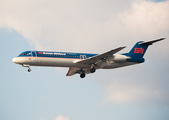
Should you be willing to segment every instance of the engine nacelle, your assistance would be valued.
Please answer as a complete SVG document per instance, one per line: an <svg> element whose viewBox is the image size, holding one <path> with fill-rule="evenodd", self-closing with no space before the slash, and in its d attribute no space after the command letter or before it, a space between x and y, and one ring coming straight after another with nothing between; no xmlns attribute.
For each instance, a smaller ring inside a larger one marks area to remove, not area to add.
<svg viewBox="0 0 169 120"><path fill-rule="evenodd" d="M117 54L113 55L113 61L116 62L125 62L130 59L130 57L123 55L122 55Z"/></svg>

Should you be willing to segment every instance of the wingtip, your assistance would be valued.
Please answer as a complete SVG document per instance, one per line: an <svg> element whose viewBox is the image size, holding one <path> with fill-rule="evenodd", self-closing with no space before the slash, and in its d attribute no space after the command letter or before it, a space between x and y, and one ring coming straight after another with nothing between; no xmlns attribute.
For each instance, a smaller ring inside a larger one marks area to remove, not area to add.
<svg viewBox="0 0 169 120"><path fill-rule="evenodd" d="M122 49L127 47L128 46L123 46L121 47Z"/></svg>
<svg viewBox="0 0 169 120"><path fill-rule="evenodd" d="M167 38L165 38L160 38L160 40L163 40Z"/></svg>

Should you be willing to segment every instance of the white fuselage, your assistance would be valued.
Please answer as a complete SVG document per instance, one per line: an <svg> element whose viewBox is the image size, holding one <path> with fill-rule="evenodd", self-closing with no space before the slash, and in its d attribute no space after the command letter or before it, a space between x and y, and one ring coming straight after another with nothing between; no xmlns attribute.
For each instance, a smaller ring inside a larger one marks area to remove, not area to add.
<svg viewBox="0 0 169 120"><path fill-rule="evenodd" d="M149 41L146 42L142 41L137 42L134 46L128 53L120 54L115 54L126 47L125 46L117 48L101 54L80 53L62 52L42 51L27 51L23 52L17 57L13 58L13 62L17 64L21 65L24 67L28 67L28 72L30 72L31 71L30 66L39 66L58 67L67 67L69 68L68 72L66 76L71 76L78 73L82 79L86 75L84 74L93 73L97 70L95 69L110 69L127 66L136 64L143 63L146 61L143 57L149 45L151 45L154 43L165 39L166 38L162 38L158 39Z"/></svg>
<svg viewBox="0 0 169 120"><path fill-rule="evenodd" d="M56 67L74 67L85 68L89 68L91 67L90 65L80 64L75 63L84 59L70 58L60 58L44 57L39 57L27 56L25 57L16 57L12 59L14 60L12 60L14 63L22 65L24 67L35 66L39 66ZM96 66L96 69L110 69L126 66L135 64L137 63L131 62L122 61L118 60L120 61L114 60L113 62L113 56L112 59L100 61L102 62ZM119 56L123 56L121 55L115 54L115 56L119 58Z"/></svg>

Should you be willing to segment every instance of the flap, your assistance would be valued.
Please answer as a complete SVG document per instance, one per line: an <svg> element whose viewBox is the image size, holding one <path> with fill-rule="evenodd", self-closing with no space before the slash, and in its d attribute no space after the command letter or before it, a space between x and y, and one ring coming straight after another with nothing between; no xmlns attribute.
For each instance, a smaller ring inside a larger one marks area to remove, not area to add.
<svg viewBox="0 0 169 120"><path fill-rule="evenodd" d="M80 70L80 68L74 67L69 67L69 70L66 76L71 76L77 73L78 70Z"/></svg>

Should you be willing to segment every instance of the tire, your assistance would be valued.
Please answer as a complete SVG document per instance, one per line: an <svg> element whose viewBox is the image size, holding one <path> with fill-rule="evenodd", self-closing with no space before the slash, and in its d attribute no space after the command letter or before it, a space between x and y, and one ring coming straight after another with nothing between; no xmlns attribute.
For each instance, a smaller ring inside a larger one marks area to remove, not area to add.
<svg viewBox="0 0 169 120"><path fill-rule="evenodd" d="M85 73L80 74L80 77L83 78L85 77Z"/></svg>
<svg viewBox="0 0 169 120"><path fill-rule="evenodd" d="M97 70L94 68L93 68L89 71L92 73L93 73Z"/></svg>

